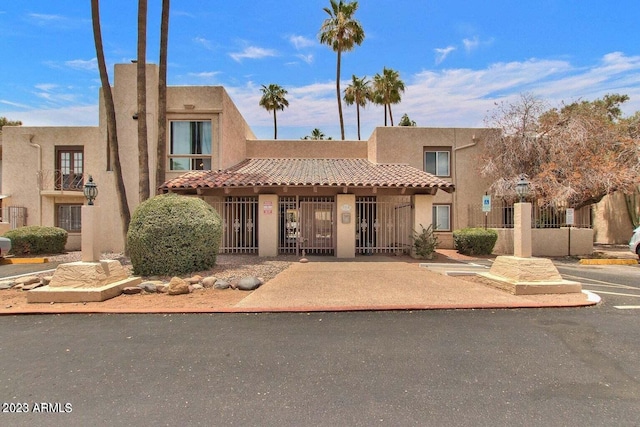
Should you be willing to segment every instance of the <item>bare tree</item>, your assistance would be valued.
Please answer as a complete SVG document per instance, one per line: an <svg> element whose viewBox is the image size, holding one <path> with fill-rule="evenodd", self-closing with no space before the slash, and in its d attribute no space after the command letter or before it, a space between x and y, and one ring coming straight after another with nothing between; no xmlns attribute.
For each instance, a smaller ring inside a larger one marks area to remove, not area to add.
<svg viewBox="0 0 640 427"><path fill-rule="evenodd" d="M126 236L131 218L122 171L119 154L115 109L111 88L106 67L101 31L99 9L99 0L91 0L92 19L94 39L104 102L106 115L108 145L116 180L116 189L122 222L122 231L124 240L126 243Z"/></svg>
<svg viewBox="0 0 640 427"><path fill-rule="evenodd" d="M523 173L527 174L535 191L536 200L546 204L555 203L578 208L600 201L604 196L618 190L631 191L640 171L639 142L629 132L625 122L620 120L620 104L629 98L625 96L608 95L601 99L573 103L549 109L543 101L529 94L524 94L516 104L501 103L487 119L487 125L497 131L487 133L482 174L493 179L492 190L497 196L514 197L513 188L518 176Z"/></svg>

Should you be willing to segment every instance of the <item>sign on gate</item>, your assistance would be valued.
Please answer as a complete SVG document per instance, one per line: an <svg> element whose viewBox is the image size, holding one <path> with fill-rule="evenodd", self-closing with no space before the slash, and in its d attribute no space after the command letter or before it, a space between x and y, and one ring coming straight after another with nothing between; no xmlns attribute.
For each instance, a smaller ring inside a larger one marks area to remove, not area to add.
<svg viewBox="0 0 640 427"><path fill-rule="evenodd" d="M574 225L575 212L574 208L567 208L566 211L566 224L569 225Z"/></svg>
<svg viewBox="0 0 640 427"><path fill-rule="evenodd" d="M273 213L273 203L270 201L265 201L263 204L263 213L269 215Z"/></svg>
<svg viewBox="0 0 640 427"><path fill-rule="evenodd" d="M490 212L491 210L491 196L489 195L484 195L482 201L482 212Z"/></svg>

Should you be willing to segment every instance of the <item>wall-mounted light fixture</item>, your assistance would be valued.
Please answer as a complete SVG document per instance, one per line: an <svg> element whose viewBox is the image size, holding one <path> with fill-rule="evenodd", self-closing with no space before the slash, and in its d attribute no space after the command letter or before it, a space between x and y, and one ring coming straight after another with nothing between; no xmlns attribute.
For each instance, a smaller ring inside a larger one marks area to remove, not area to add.
<svg viewBox="0 0 640 427"><path fill-rule="evenodd" d="M184 104L184 108L190 110L194 109L195 107L195 105L193 104Z"/></svg>
<svg viewBox="0 0 640 427"><path fill-rule="evenodd" d="M137 112L133 114L132 117L133 120L138 120L138 114Z"/></svg>

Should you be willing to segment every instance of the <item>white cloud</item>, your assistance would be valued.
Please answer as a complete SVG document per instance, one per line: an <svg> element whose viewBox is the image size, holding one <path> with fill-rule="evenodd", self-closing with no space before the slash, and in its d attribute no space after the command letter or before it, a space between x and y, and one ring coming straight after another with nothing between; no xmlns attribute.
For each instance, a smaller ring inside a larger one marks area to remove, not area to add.
<svg viewBox="0 0 640 427"><path fill-rule="evenodd" d="M240 62L244 59L259 59L267 57L273 57L278 55L275 50L262 48L254 46L250 46L245 48L242 52L238 52L229 54L235 61Z"/></svg>
<svg viewBox="0 0 640 427"><path fill-rule="evenodd" d="M466 51L469 52L476 49L480 45L480 41L478 37L476 36L470 39L468 38L463 39L463 44Z"/></svg>
<svg viewBox="0 0 640 427"><path fill-rule="evenodd" d="M442 63L450 53L457 49L453 46L449 46L445 48L438 48L434 49L436 56L435 62L438 64Z"/></svg>
<svg viewBox="0 0 640 427"><path fill-rule="evenodd" d="M211 41L203 37L196 37L195 39L194 37L194 42L202 46L208 50L215 50Z"/></svg>
<svg viewBox="0 0 640 427"><path fill-rule="evenodd" d="M97 62L97 58L93 58L89 60L81 60L81 59L66 61L64 64L68 67L75 69L82 70L93 71L97 70L98 66Z"/></svg>
<svg viewBox="0 0 640 427"><path fill-rule="evenodd" d="M306 63L309 64L313 63L314 59L314 55L312 54L305 55L303 54L297 54L296 57L300 59Z"/></svg>
<svg viewBox="0 0 640 427"><path fill-rule="evenodd" d="M299 50L303 48L306 48L315 46L316 44L315 40L309 39L303 36L296 35L292 35L288 37L288 39L293 46L294 46L296 50Z"/></svg>

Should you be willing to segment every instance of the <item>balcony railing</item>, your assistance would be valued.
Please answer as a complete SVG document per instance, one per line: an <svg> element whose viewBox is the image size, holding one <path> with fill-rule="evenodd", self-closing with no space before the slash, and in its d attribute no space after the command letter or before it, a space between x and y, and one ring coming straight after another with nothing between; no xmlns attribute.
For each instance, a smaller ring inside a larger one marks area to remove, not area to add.
<svg viewBox="0 0 640 427"><path fill-rule="evenodd" d="M42 170L38 172L38 186L41 191L82 191L84 184L84 175L81 173L64 173L60 170Z"/></svg>

